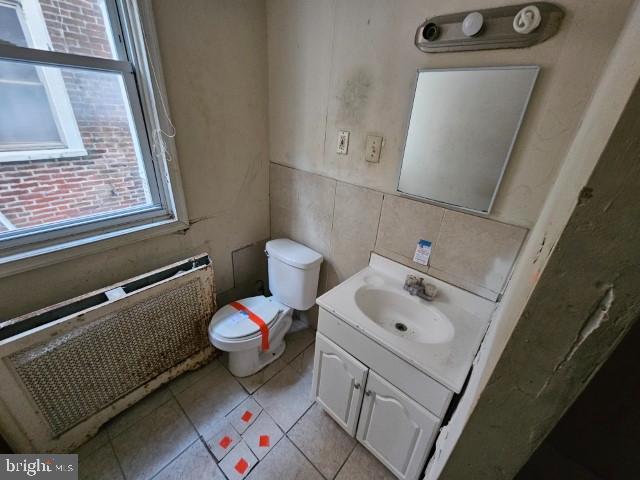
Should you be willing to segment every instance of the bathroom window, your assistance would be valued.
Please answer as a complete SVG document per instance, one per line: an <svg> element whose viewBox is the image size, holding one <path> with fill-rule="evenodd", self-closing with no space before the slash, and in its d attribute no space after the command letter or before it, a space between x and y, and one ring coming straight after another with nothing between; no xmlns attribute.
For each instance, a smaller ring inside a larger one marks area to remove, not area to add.
<svg viewBox="0 0 640 480"><path fill-rule="evenodd" d="M54 262L52 254L62 249L76 250L99 241L111 245L116 237L141 235L141 231L184 228L177 211L184 212L178 186L171 180L176 176L175 165L170 168L167 157L172 148L165 124L171 125L161 96L161 78L151 75L158 71L157 58L145 32L152 27L149 16L137 13L149 5L144 0L0 0L0 275L27 268L37 256L39 264Z"/></svg>

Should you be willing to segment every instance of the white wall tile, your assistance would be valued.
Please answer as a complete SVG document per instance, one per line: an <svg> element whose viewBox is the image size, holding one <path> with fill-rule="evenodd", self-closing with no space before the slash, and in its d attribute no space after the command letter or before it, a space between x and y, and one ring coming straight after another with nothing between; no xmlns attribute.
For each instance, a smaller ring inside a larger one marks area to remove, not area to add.
<svg viewBox="0 0 640 480"><path fill-rule="evenodd" d="M452 283L463 283L463 287L487 297L487 290L496 296L502 291L517 255L526 236L526 229L462 213L447 210L444 215L439 238L433 249L430 265L429 273Z"/></svg>
<svg viewBox="0 0 640 480"><path fill-rule="evenodd" d="M422 271L427 271L426 267L412 261L417 243L421 239L431 241L434 245L438 238L444 213L443 208L393 195L385 195L383 200L382 211L375 249L377 253Z"/></svg>

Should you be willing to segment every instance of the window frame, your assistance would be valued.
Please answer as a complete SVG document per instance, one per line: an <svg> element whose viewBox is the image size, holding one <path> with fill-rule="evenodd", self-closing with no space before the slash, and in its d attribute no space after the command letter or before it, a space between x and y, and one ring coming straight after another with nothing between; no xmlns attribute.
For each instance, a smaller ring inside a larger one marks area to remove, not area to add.
<svg viewBox="0 0 640 480"><path fill-rule="evenodd" d="M117 60L0 44L0 59L21 61L36 64L116 73L120 75L128 100L134 126L144 165L143 173L147 175L152 205L103 213L40 226L0 232L0 277L6 276L83 255L94 253L152 237L185 229L189 227L173 136L162 134L173 129L169 117L169 111L165 101L166 95L150 0L104 0L117 51Z"/></svg>
<svg viewBox="0 0 640 480"><path fill-rule="evenodd" d="M47 68L37 69L37 74L46 94L51 112L61 139L62 146L58 147L40 148L34 143L32 148L24 148L13 150L0 150L0 163L21 161L68 158L87 155L82 139L62 76L58 70ZM47 50L51 48L51 42L38 0L0 0L0 8L11 8L15 10L17 18L29 47Z"/></svg>

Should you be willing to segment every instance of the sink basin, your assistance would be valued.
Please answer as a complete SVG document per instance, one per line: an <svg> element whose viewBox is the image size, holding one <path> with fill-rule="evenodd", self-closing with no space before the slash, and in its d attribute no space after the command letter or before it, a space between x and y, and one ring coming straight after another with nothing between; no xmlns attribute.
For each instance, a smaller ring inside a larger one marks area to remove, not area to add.
<svg viewBox="0 0 640 480"><path fill-rule="evenodd" d="M362 287L355 292L355 302L360 311L372 321L389 332L408 340L425 344L439 344L451 341L454 335L454 328L452 323L440 310L423 300L413 297L408 294L404 295L378 288Z"/></svg>

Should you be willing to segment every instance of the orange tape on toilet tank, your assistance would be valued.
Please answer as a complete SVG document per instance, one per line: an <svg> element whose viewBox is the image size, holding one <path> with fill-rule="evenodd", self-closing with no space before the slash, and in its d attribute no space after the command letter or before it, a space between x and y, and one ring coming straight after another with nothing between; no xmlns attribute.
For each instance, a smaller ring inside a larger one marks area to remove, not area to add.
<svg viewBox="0 0 640 480"><path fill-rule="evenodd" d="M262 345L261 347L263 351L267 351L269 348L269 329L267 325L262 318L257 315L241 303L235 301L230 303L232 307L247 314L250 320L256 324L259 328L261 332L262 341Z"/></svg>

